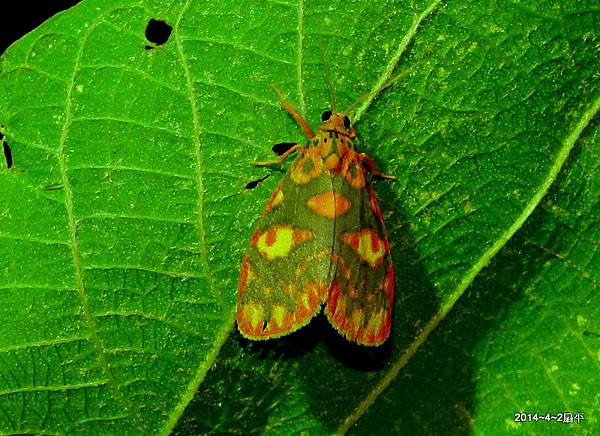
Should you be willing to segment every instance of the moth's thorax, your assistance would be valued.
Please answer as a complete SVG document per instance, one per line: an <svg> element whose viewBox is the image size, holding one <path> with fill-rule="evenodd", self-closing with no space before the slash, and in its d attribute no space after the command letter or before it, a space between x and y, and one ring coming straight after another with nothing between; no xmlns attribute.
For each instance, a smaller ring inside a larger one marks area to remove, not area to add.
<svg viewBox="0 0 600 436"><path fill-rule="evenodd" d="M356 132L350 123L350 119L343 113L333 113L327 110L322 117L323 122L315 134L311 139L305 152L315 157L319 156L324 162L325 166L329 171L334 170L340 161L354 154L352 141L356 136Z"/></svg>
<svg viewBox="0 0 600 436"><path fill-rule="evenodd" d="M340 158L348 154L353 148L353 138L346 134L331 130L324 130L320 129L310 141L307 148L312 149L310 153L315 153L324 159L325 159L334 154Z"/></svg>
<svg viewBox="0 0 600 436"><path fill-rule="evenodd" d="M366 187L366 173L361 161L360 155L354 150L353 141L355 134L354 129L347 129L343 131L324 128L329 123L324 123L311 139L307 146L302 148L298 156L292 165L290 176L294 182L301 185L309 182L328 173L333 176L340 176L346 178L352 187L359 189Z"/></svg>

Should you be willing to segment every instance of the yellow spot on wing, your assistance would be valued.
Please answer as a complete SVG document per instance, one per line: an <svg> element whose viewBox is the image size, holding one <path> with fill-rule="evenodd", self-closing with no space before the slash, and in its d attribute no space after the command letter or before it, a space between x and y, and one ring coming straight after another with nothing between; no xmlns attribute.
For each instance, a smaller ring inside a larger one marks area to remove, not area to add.
<svg viewBox="0 0 600 436"><path fill-rule="evenodd" d="M246 316L252 328L255 329L258 325L264 321L264 313L262 307L254 304L246 304L243 309Z"/></svg>
<svg viewBox="0 0 600 436"><path fill-rule="evenodd" d="M354 309L352 313L352 319L354 323L354 335L356 335L358 331L358 329L362 326L364 318L364 314L362 309Z"/></svg>
<svg viewBox="0 0 600 436"><path fill-rule="evenodd" d="M284 326L284 318L286 311L285 307L281 305L274 305L272 309L273 310L272 317L272 318L276 324L280 327Z"/></svg>
<svg viewBox="0 0 600 436"><path fill-rule="evenodd" d="M359 258L367 263L373 268L377 268L380 264L387 251L387 241L380 238L375 230L371 229L364 229L359 232L353 233L346 233L342 234L342 238L345 243L352 247L359 257Z"/></svg>
<svg viewBox="0 0 600 436"><path fill-rule="evenodd" d="M309 302L309 297L307 293L306 292L302 292L299 297L306 309L310 309L311 307L310 303Z"/></svg>
<svg viewBox="0 0 600 436"><path fill-rule="evenodd" d="M288 225L276 225L263 232L257 237L255 245L260 254L269 260L286 257L294 246L300 244L314 235L309 231L296 229Z"/></svg>
<svg viewBox="0 0 600 436"><path fill-rule="evenodd" d="M367 326L365 333L366 337L377 337L379 334L383 324L383 320L384 314L383 310L379 310L378 312L372 314Z"/></svg>

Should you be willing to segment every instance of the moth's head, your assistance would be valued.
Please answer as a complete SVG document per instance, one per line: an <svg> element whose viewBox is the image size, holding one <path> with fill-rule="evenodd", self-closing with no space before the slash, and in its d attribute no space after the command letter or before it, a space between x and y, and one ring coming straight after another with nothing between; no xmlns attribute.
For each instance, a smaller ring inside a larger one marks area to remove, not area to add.
<svg viewBox="0 0 600 436"><path fill-rule="evenodd" d="M350 118L342 112L335 112L335 113L330 110L323 112L321 117L322 121L321 130L325 131L336 132L340 134L344 135L353 140L356 136L356 132L353 126L352 126Z"/></svg>

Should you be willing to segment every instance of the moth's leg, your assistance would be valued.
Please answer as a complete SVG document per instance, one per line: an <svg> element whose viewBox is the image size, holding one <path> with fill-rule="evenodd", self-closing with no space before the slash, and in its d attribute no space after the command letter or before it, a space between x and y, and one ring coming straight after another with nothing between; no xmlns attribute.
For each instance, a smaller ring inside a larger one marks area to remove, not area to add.
<svg viewBox="0 0 600 436"><path fill-rule="evenodd" d="M365 163L373 177L392 180L398 179L394 176L385 174L378 171L374 162L369 156L364 153L358 153L360 160Z"/></svg>
<svg viewBox="0 0 600 436"><path fill-rule="evenodd" d="M303 144L298 143L300 144L296 144L290 148L284 153L280 155L277 159L269 161L253 162L252 161L252 165L259 166L263 166L282 165L284 162L290 155L298 150L303 148Z"/></svg>
<svg viewBox="0 0 600 436"><path fill-rule="evenodd" d="M269 177L269 174L268 174L263 177L249 182L245 185L245 189L253 189L257 187L259 183L263 182L265 179Z"/></svg>
<svg viewBox="0 0 600 436"><path fill-rule="evenodd" d="M279 156L283 154L287 151L292 147L293 147L298 144L294 142L282 142L284 143L280 143L273 145L272 150L275 153Z"/></svg>
<svg viewBox="0 0 600 436"><path fill-rule="evenodd" d="M287 100L281 91L273 83L272 87L279 99L283 107L298 124L302 128L304 132L309 138L313 138L314 134L311 130L307 122L298 112Z"/></svg>

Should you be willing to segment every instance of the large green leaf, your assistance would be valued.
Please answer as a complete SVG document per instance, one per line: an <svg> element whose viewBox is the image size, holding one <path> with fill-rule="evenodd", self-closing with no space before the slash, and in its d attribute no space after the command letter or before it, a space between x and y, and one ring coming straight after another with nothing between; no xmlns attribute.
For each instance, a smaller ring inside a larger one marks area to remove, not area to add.
<svg viewBox="0 0 600 436"><path fill-rule="evenodd" d="M433 1L171 2L87 0L57 16L12 46L0 59L0 123L15 166L0 169L0 433L129 433L276 432L437 433L558 433L570 430L591 435L598 426L600 339L598 305L593 305L599 282L600 132L595 116L600 108L598 9L575 0L529 2ZM392 339L379 349L363 349L344 342L320 317L297 334L259 345L241 339L233 324L238 264L254 222L278 177L271 177L250 192L244 184L268 172L247 162L268 158L271 143L303 139L300 131L281 109L269 85L276 82L314 125L329 102L320 51L343 108L365 94L358 108L360 147L399 180L375 184L385 212L398 278ZM585 420L570 425L553 422L513 423L514 412L584 412ZM151 17L169 23L174 29L166 44L147 49L144 32ZM389 77L403 76L387 90L377 93Z"/></svg>

